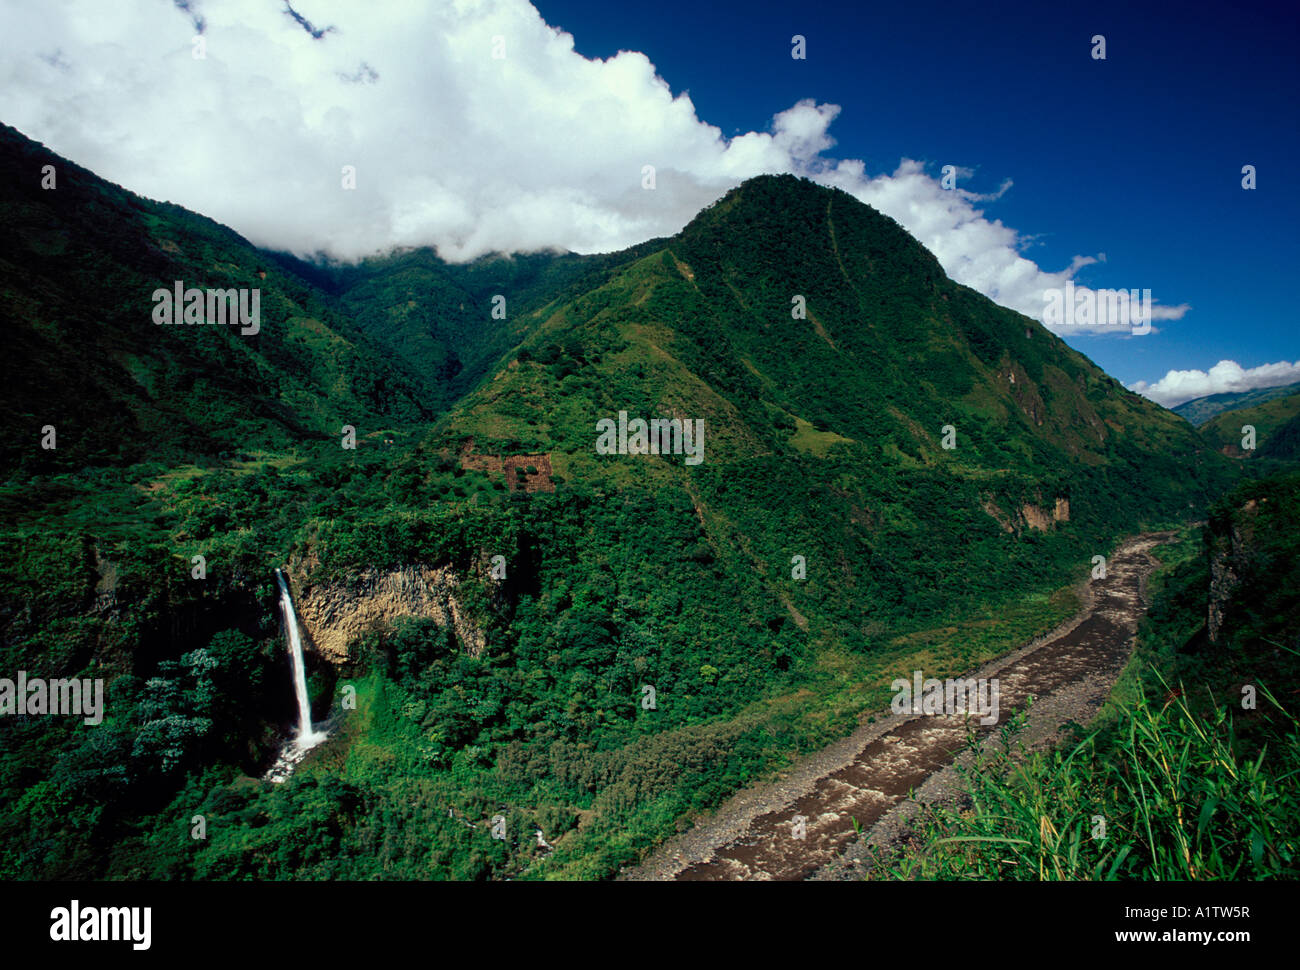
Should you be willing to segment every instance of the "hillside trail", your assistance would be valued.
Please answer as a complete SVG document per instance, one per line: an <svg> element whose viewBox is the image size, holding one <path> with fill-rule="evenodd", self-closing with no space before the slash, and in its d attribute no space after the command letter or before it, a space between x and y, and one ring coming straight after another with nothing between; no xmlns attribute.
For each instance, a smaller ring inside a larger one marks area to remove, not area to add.
<svg viewBox="0 0 1300 970"><path fill-rule="evenodd" d="M969 745L967 719L963 714L927 715L904 712L862 726L849 737L803 759L781 777L740 792L693 829L669 840L619 878L646 880L794 880L859 878L863 845L894 840L906 832L906 819L916 808L907 796L915 790L919 801L950 797L959 785L953 763ZM1148 550L1174 536L1170 531L1129 537L1107 560L1107 577L1088 582L1084 609L1051 632L966 676L999 680L1001 725L1034 698L1021 739L1031 748L1052 744L1067 722L1087 723L1108 695L1132 649L1139 620L1145 611L1145 582L1157 563ZM969 727L981 740L999 729L997 725L982 727L972 716ZM803 816L803 838L795 838L795 816Z"/></svg>

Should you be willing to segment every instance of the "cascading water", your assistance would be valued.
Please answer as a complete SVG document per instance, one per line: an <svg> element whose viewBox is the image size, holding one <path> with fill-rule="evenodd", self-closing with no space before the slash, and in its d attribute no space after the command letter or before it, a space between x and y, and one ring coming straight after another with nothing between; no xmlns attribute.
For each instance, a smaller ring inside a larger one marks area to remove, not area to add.
<svg viewBox="0 0 1300 970"><path fill-rule="evenodd" d="M310 700L307 687L305 665L300 633L289 588L282 571L276 568L275 572L281 595L281 603L288 631L294 678L295 692L299 716L299 724L297 734L282 750L275 764L266 775L269 780L282 781L292 773L293 768L309 750L327 738L327 732L313 730L311 721Z"/></svg>

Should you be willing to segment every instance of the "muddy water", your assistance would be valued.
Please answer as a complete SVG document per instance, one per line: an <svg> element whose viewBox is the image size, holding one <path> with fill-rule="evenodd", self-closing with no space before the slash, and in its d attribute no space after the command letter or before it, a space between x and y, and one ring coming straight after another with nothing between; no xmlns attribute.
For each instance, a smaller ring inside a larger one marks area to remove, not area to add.
<svg viewBox="0 0 1300 970"><path fill-rule="evenodd" d="M632 878L695 880L802 880L836 859L857 839L853 821L865 831L933 774L947 767L968 743L968 729L982 736L998 728L979 726L977 720L958 715L897 715L894 725L865 744L849 762L816 778L802 793L772 809L772 798L754 800L770 810L751 816L736 835L735 820L714 845L686 853L664 846L658 861L648 860ZM1138 621L1145 609L1141 591L1155 562L1146 552L1169 534L1140 536L1121 547L1107 563L1108 579L1092 581L1093 604L1058 635L975 672L979 676L999 678L1001 723L1005 723L1031 696L1040 701L1089 681L1094 695L1099 674L1107 687L1114 682L1131 649ZM805 838L795 839L792 822L795 816L805 816Z"/></svg>

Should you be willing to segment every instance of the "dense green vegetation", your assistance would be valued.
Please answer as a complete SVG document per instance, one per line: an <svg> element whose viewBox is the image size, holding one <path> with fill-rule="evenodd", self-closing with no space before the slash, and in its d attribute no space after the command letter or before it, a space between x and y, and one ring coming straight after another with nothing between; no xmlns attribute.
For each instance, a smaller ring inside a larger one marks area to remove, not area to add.
<svg viewBox="0 0 1300 970"><path fill-rule="evenodd" d="M568 253L484 257L465 264L448 264L427 248L368 259L356 265L309 264L279 254L277 260L336 297L339 306L364 332L396 350L428 383L430 403L440 412L477 384L505 351L510 350L562 294L582 291L600 284L615 270L655 247L655 240L616 254L583 257ZM498 296L507 298L503 304L493 302Z"/></svg>
<svg viewBox="0 0 1300 970"><path fill-rule="evenodd" d="M321 292L286 272L230 229L176 206L142 199L57 156L0 125L0 281L0 313L6 322L7 351L0 359L0 404L11 417L0 430L0 471L21 475L48 474L143 461L175 463L227 459L254 448L285 448L306 438L335 437L345 423L361 428L379 421L421 421L432 415L420 380L393 350L367 336ZM231 325L159 326L153 319L155 289L171 289L176 280L196 289L260 289L260 330L246 335ZM40 448L45 426L55 427L57 448ZM44 166L53 166L56 188L42 188Z"/></svg>
<svg viewBox="0 0 1300 970"><path fill-rule="evenodd" d="M1266 460L1272 459L1293 460L1299 453L1297 446L1300 441L1300 393L1283 396L1274 396L1262 402L1221 412L1200 425L1199 431L1209 446L1233 457ZM1246 426L1253 427L1255 432L1255 450L1244 450L1242 428Z"/></svg>
<svg viewBox="0 0 1300 970"><path fill-rule="evenodd" d="M436 471L442 460L415 450L397 463L378 453L332 460L324 450L307 461L177 475L152 492L141 516L139 489L100 481L68 500L63 536L48 535L57 499L46 495L42 520L14 535L4 557L3 586L37 608L8 615L5 669L113 674L108 721L98 728L36 719L4 720L6 783L25 794L3 820L5 873L47 876L386 875L466 877L518 873L532 858L530 824L539 824L557 850L547 864L568 875L605 875L672 830L682 813L711 805L757 772L845 732L860 710L884 707L889 676L868 672L910 650L932 649L935 662L957 671L1051 625L1070 611L1068 603L990 589L962 601L1005 604L998 625L977 618L958 635L943 604L915 604L850 640L834 671L745 560L731 567L715 558L688 495L639 490L604 499L579 486L528 498L493 488L479 475ZM273 731L293 718L270 573L276 563L310 547L321 577L407 561L413 548L472 573L469 550L488 549L508 555L513 586L500 609L484 595L491 649L477 661L450 646L445 629L412 619L363 639L348 670L316 670L319 717L337 700L340 682L358 687L360 707L343 715L338 736L285 787L240 781L264 767ZM324 786L312 796L320 811L336 796L335 850L267 868L260 845L287 847L322 837L300 811L298 787L314 777ZM907 547L878 558L899 591L930 568ZM463 821L483 822L498 805L512 806L512 845L499 846ZM405 843L376 857L369 846L391 826L441 848L434 862ZM116 604L82 617L99 577L96 560L114 563ZM187 822L196 813L210 819L210 842L189 841ZM197 549L208 557L208 580L188 580L188 555ZM463 502L423 501L451 487L470 492ZM81 500L95 500L95 528L76 520ZM354 516L321 519L320 504L358 510ZM657 709L641 708L642 684L656 687ZM843 593L844 624L864 621ZM820 701L795 705L788 699L801 687ZM368 808L353 817L340 807L348 798ZM123 522L121 535L107 539L106 522ZM268 555L265 536L288 554ZM590 825L560 840L583 817ZM62 769L49 771L52 746Z"/></svg>
<svg viewBox="0 0 1300 970"><path fill-rule="evenodd" d="M201 216L134 197L5 130L0 133L0 212L12 230L0 245L0 306L18 322L2 388L20 420L7 425L0 499L0 675L105 677L109 702L103 725L50 717L0 717L0 876L36 878L607 877L740 786L886 708L891 676L920 662L940 676L968 669L1055 625L1078 605L1064 590L1121 534L1195 517L1239 475L1238 465L1208 450L1184 421L1129 393L1037 324L947 280L932 257L893 222L844 195L786 177L748 181L675 236L606 257L542 255L448 267L423 250L342 268L262 252ZM299 589L411 564L449 567L460 579L457 602L486 634L481 656L429 618L394 616L355 637L342 664L309 656L316 720L333 715L333 735L281 786L260 779L295 714L272 571L286 564ZM147 294L172 279L264 288L262 333L252 338L226 328L154 328ZM705 457L595 455L595 421L619 413L705 420ZM460 457L470 447L479 455L547 454L555 490L526 491ZM56 192L38 188L47 160L60 170ZM494 326L490 300L506 294L509 315ZM58 426L58 449L38 445L45 423ZM492 815L506 816L508 838L489 836ZM341 425L356 427L357 448L340 448ZM207 838L190 838L193 815L207 819ZM487 574L493 555L506 562L504 581ZM793 295L806 297L807 317L791 317ZM956 449L942 447L945 424L956 428Z"/></svg>

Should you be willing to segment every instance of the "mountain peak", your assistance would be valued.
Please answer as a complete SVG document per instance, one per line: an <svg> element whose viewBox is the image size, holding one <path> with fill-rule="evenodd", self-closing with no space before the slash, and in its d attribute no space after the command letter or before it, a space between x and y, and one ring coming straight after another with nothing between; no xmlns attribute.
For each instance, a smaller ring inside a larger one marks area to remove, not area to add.
<svg viewBox="0 0 1300 970"><path fill-rule="evenodd" d="M869 260L887 253L907 253L907 272L917 272L926 279L947 278L936 258L896 221L843 190L790 174L751 177L699 213L677 236L684 241L727 245L736 232L763 242L766 247L809 247L826 252L847 268L846 259L856 265L863 256Z"/></svg>

